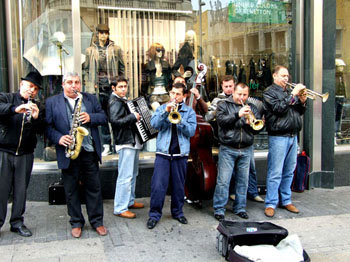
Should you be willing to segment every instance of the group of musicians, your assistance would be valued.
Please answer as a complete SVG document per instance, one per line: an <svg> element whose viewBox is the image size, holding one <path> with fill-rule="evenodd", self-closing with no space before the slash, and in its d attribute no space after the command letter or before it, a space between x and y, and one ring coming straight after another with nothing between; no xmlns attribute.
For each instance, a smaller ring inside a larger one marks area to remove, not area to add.
<svg viewBox="0 0 350 262"><path fill-rule="evenodd" d="M175 76L169 92L169 100L158 107L152 115L150 122L151 126L158 130L154 171L151 184L151 195L149 215L147 227L152 230L160 220L165 197L169 184L171 188L171 216L183 224L188 223L183 211L188 160L191 155L191 139L198 130L199 121L198 115L202 115L207 121L217 121L217 137L220 144L217 167L217 176L213 199L214 217L220 221L225 218L225 207L231 193L234 195L233 212L243 219L248 219L246 208L247 191L255 201L264 202L257 194L253 144L255 136L262 128L255 128L256 120L266 126L269 144L267 176L266 180L267 190L264 213L268 217L273 217L278 206L296 214L300 211L292 204L290 188L297 159L297 136L302 126L302 117L306 108L306 98L305 86L298 84L292 90L286 89L289 78L288 68L276 65L273 74L274 83L263 92L262 109L249 102L249 87L243 83L236 83L232 77L226 75L222 80L222 92L208 107L194 82L190 84L181 76ZM11 231L27 237L33 234L24 224L23 215L25 211L26 193L33 165L33 154L36 143L36 135L45 131L49 140L55 144L58 166L61 170L71 227L71 235L77 239L81 236L85 221L81 208L79 188L82 183L85 191L86 206L89 222L99 235L104 236L108 233L103 223L103 206L99 173L99 162L101 163L101 143L98 128L110 122L115 140L115 148L119 156L118 169L113 212L117 216L125 218L135 218L136 214L129 209L144 208L144 204L135 201L135 188L139 169L138 162L142 143L136 131L135 124L142 120L142 115L138 112L131 112L127 105L128 81L122 74L109 80L111 91L107 107L103 109L96 96L82 91L82 80L76 72L69 72L64 75L62 81L63 93L47 98L45 108L35 99L41 87L42 78L40 74L32 72L22 78L19 91L14 93L0 93L0 229L5 222L8 200L12 190L13 196L12 212L10 220ZM102 35L106 35L109 29L102 28ZM228 191L233 180L233 192Z"/></svg>
<svg viewBox="0 0 350 262"><path fill-rule="evenodd" d="M80 238L85 222L82 212L78 189L80 183L84 184L87 211L89 222L99 235L103 236L107 234L107 230L103 223L103 207L98 162L101 162L101 144L97 127L107 123L107 117L95 96L81 91L82 87L80 76L76 73L65 73L62 83L63 92L47 99L45 108L38 102L34 100L41 86L41 75L32 72L22 79L18 93L0 93L0 227L5 223L9 193L13 192L12 212L10 222L12 231L24 236L32 236L31 231L24 225L23 216L25 209L26 193L33 164L33 152L36 144L35 135L41 132L46 124L46 135L56 146L58 166L62 171L62 175L73 237ZM223 91L210 107L203 104L205 116L214 115L218 125L218 139L220 144L217 168L217 181L213 198L214 217L219 220L224 219L231 178L234 174L235 186L233 212L242 218L247 220L246 203L250 167L254 152L253 148L254 136L258 132L251 123L256 119L264 119L269 141L268 166L266 182L267 188L265 203L265 216L274 217L276 207L281 207L298 214L298 209L292 204L290 188L297 157L297 136L302 126L302 117L306 108L305 86L298 84L291 91L286 88L289 77L288 69L283 66L276 66L273 73L274 83L265 90L263 96L263 110L259 111L255 105L248 102L249 88L245 83L234 83L233 79L223 78ZM150 230L156 226L161 217L165 197L169 183L171 187L171 216L183 224L188 223L183 211L188 156L190 152L190 139L194 134L197 126L196 113L201 111L188 105L188 93L194 94L197 107L201 107L200 96L195 90L189 91L184 78L178 77L173 83L169 93L170 101L158 107L152 116L150 123L158 132L154 170L151 185L151 196L149 216L147 226ZM117 180L114 205L114 215L126 218L137 217L128 209L143 208L144 204L135 201L135 189L138 172L138 159L142 144L135 131L134 125L142 118L139 113L129 111L126 106L128 86L128 81L121 75L111 82L112 93L109 100L108 117L113 129L117 151L119 155ZM74 160L65 155L69 145L77 142L70 132L75 126L76 116L79 123L89 131L81 142L81 147L78 157ZM168 116L177 113L176 122Z"/></svg>

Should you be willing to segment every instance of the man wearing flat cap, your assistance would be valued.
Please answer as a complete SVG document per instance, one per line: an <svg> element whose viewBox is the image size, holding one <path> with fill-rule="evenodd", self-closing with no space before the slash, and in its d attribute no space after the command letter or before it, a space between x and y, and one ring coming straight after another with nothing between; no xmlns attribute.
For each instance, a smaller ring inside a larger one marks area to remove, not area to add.
<svg viewBox="0 0 350 262"><path fill-rule="evenodd" d="M5 221L7 210L7 205L11 189L13 193L13 200L10 221L10 230L22 236L27 237L32 235L31 231L24 225L24 220L23 215L25 211L26 199L26 191L28 186L33 165L34 155L33 153L37 143L36 134L44 129L44 112L39 103L34 100L38 93L41 86L42 77L39 73L31 72L25 77L21 78L20 88L18 92L10 93L0 93L0 229Z"/></svg>
<svg viewBox="0 0 350 262"><path fill-rule="evenodd" d="M112 91L110 87L112 80L121 75L124 75L125 67L122 55L122 51L120 47L116 45L113 41L109 39L109 27L105 24L100 24L96 26L97 39L86 51L86 58L83 67L85 74L84 78L86 91L90 93L95 93L97 94L103 110L107 114L108 101ZM108 123L101 128L102 137L101 138L104 150L101 155L104 156L110 153L111 138L108 126Z"/></svg>

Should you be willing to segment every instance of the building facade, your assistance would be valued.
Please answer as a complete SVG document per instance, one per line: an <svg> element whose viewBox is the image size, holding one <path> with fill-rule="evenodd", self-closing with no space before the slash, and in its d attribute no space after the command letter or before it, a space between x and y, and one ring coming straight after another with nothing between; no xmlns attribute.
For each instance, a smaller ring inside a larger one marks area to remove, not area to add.
<svg viewBox="0 0 350 262"><path fill-rule="evenodd" d="M321 94L329 92L329 100L324 103L319 99L308 101L308 109L304 119L304 127L299 137L300 150L305 150L311 158L310 186L331 188L335 186L350 185L350 175L346 172L349 168L350 140L350 52L347 48L350 42L350 33L347 29L350 24L350 1L346 0L220 0L150 0L146 1L92 0L25 0L17 1L3 0L0 4L2 15L0 34L1 92L17 91L21 76L31 71L39 71L44 77L44 89L39 96L43 99L60 92L61 77L64 72L73 70L85 75L83 66L86 55L86 49L96 41L96 24L107 24L110 29L110 38L121 48L125 65L125 74L130 81L130 97L146 96L149 83L145 68L150 58L148 51L152 43L160 43L164 48L165 57L171 66L178 60L179 52L185 41L185 33L193 29L196 33L195 57L208 66L205 88L208 102L220 91L219 83L222 76L232 74L238 81L247 83L253 96L260 100L263 91L272 81L271 72L274 66L280 64L288 67L291 73L291 82L304 83L307 87ZM259 154L257 161L266 162L267 136L264 132L256 138L255 147ZM48 146L43 137L36 152L37 162L41 161L43 148ZM260 170L259 180L263 181L266 170ZM85 91L92 92L84 81Z"/></svg>

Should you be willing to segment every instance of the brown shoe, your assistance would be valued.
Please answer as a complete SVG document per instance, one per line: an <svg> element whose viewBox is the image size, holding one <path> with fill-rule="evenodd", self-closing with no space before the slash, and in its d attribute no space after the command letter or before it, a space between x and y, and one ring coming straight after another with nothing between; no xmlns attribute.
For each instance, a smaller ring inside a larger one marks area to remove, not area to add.
<svg viewBox="0 0 350 262"><path fill-rule="evenodd" d="M75 238L80 238L82 233L82 229L78 227L76 228L72 228L71 235Z"/></svg>
<svg viewBox="0 0 350 262"><path fill-rule="evenodd" d="M284 208L293 213L299 213L299 211L293 204L289 204L285 206L284 207Z"/></svg>
<svg viewBox="0 0 350 262"><path fill-rule="evenodd" d="M98 235L103 236L107 235L107 231L106 226L105 228L102 224L102 226L100 226L95 229L98 234Z"/></svg>
<svg viewBox="0 0 350 262"><path fill-rule="evenodd" d="M134 203L132 206L129 206L130 209L139 209L144 208L144 204L143 203L135 202Z"/></svg>
<svg viewBox="0 0 350 262"><path fill-rule="evenodd" d="M275 213L275 209L271 207L265 208L265 211L264 212L267 217L273 217Z"/></svg>
<svg viewBox="0 0 350 262"><path fill-rule="evenodd" d="M116 216L119 216L125 218L131 219L136 217L136 214L128 210L120 214L116 214Z"/></svg>

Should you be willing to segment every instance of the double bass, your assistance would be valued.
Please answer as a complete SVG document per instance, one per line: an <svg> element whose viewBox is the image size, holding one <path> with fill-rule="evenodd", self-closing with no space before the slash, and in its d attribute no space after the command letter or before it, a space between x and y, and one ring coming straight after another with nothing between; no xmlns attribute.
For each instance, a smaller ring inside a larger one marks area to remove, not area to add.
<svg viewBox="0 0 350 262"><path fill-rule="evenodd" d="M194 201L199 200L212 199L215 188L217 173L217 167L212 155L212 147L214 138L212 126L204 120L202 115L196 114L197 126L195 134L190 141L190 152L186 178L185 191L187 199ZM197 66L199 72L192 87L197 88L201 86L207 70L206 64L201 63ZM194 95L192 92L191 95L189 105L193 108Z"/></svg>

